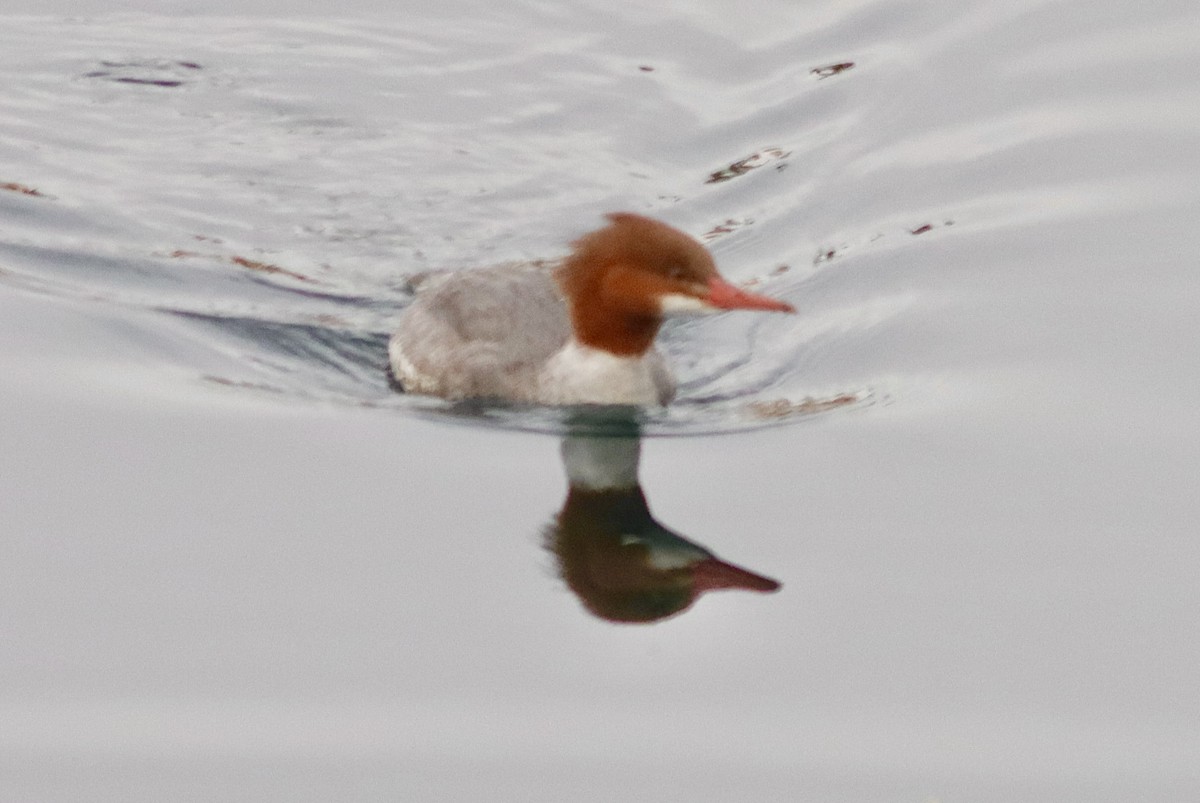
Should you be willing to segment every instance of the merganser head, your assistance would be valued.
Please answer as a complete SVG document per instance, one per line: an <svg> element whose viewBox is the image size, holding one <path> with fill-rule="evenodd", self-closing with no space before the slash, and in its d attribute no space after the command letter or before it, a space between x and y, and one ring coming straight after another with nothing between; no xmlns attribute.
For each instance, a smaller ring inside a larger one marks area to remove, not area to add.
<svg viewBox="0 0 1200 803"><path fill-rule="evenodd" d="M576 337L581 343L622 355L640 354L650 347L664 316L712 313L736 309L795 312L791 304L739 289L720 276L709 252L691 236L662 222L631 213L608 214L609 225L575 241L573 251L559 270L559 279L569 302Z"/></svg>

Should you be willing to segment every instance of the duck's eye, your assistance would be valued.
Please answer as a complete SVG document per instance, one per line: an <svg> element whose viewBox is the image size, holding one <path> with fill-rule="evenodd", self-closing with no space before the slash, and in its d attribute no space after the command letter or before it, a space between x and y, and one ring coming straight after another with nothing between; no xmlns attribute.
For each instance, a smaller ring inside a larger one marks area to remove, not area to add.
<svg viewBox="0 0 1200 803"><path fill-rule="evenodd" d="M668 267L667 274L668 278L675 280L681 280L685 278L687 272L684 266L676 264Z"/></svg>

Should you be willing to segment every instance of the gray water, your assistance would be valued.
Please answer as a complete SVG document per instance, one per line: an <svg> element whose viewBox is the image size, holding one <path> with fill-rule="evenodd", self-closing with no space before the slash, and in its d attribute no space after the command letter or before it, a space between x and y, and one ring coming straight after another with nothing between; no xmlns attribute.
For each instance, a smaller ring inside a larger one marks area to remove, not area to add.
<svg viewBox="0 0 1200 803"><path fill-rule="evenodd" d="M0 609L0 800L500 800L1191 801L1200 797L1197 476L1196 261L1200 202L1200 14L1187 2L848 2L479 4L465 1L273 14L266 5L33 6L0 18ZM670 327L662 342L684 385L680 404L648 420L644 451L641 481L657 518L729 559L783 581L775 596L723 592L656 626L616 626L588 616L559 580L539 536L566 493L554 415L541 410L453 409L395 395L382 372L385 336L408 300L407 275L562 255L567 243L617 208L658 216L707 241L725 275L796 304L798 316L723 316Z"/></svg>

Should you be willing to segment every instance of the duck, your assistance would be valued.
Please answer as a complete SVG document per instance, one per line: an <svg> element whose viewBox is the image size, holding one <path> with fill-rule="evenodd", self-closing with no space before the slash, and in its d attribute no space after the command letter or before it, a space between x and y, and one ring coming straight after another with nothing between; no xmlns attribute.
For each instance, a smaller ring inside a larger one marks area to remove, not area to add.
<svg viewBox="0 0 1200 803"><path fill-rule="evenodd" d="M709 251L693 237L662 221L629 212L606 214L608 224L573 241L569 255L557 263L529 263L450 272L425 277L416 285L416 297L403 312L388 345L391 379L405 392L454 400L481 399L544 405L666 405L676 396L677 381L654 341L665 318L740 310L796 312L790 303L741 289L722 278Z"/></svg>

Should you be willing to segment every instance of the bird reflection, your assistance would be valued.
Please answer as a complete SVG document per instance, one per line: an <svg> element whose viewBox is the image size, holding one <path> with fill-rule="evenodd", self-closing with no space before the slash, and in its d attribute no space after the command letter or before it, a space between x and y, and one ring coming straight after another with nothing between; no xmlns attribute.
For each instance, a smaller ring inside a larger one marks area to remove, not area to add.
<svg viewBox="0 0 1200 803"><path fill-rule="evenodd" d="M570 488L562 508L545 530L546 546L556 555L560 576L591 613L612 622L649 623L675 615L689 608L702 593L722 589L740 589L772 593L780 588L779 582L718 559L712 552L666 528L653 518L638 478L640 439L635 428L630 434L602 437L573 434L564 438L561 451Z"/></svg>

